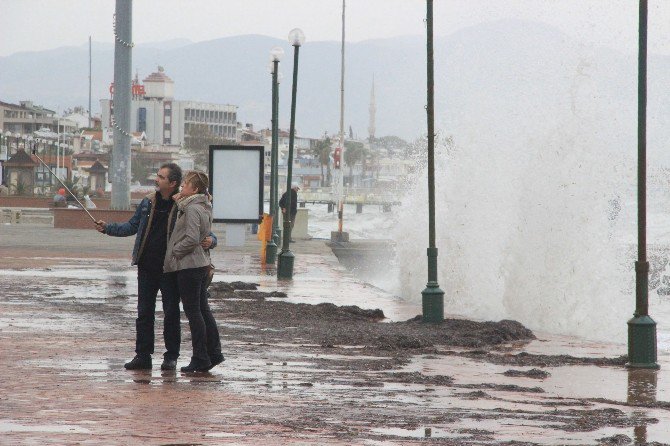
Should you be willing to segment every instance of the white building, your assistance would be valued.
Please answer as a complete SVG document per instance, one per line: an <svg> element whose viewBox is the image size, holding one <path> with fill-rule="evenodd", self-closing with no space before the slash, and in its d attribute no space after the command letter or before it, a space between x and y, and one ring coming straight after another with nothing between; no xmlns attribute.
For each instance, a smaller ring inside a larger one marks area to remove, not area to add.
<svg viewBox="0 0 670 446"><path fill-rule="evenodd" d="M193 127L199 125L207 125L213 135L234 141L236 137L237 121L237 106L226 104L218 104L190 101L174 100L174 83L164 72L162 67L158 67L158 71L151 74L140 84L137 78L133 81L131 107L131 125L130 132L142 132L146 134L148 143L164 145L183 145L185 138ZM112 118L113 98L101 100L103 134L106 138L112 134ZM109 90L113 96L113 84Z"/></svg>

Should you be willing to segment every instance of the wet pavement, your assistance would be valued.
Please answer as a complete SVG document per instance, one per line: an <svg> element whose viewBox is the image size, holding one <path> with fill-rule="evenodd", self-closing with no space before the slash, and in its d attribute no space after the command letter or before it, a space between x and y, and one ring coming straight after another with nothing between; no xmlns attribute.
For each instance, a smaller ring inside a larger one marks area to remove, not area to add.
<svg viewBox="0 0 670 446"><path fill-rule="evenodd" d="M376 337L330 345L319 336L307 337L300 321L293 326L251 310L282 302L283 312L293 304L326 302L384 310L386 322L359 322L373 324L406 320L420 313L420 302L407 303L359 280L342 267L323 241L299 241L290 246L296 256L294 281L278 284L271 268L260 265L258 243L251 235L243 248L218 247L212 255L217 269L215 281L256 283L260 292L282 291L288 297L227 300L215 294L211 305L220 327L226 361L210 373L193 375L160 371L162 336L157 328L153 371L127 372L122 364L133 356L136 294L136 270L128 264L133 239L109 238L93 231L59 230L44 226L1 226L0 231L0 353L0 445L86 445L351 444L384 445L417 444L637 444L670 442L670 355L660 351L661 371L628 371L614 360L625 352L625 346L601 344L536 333L538 340L510 342L478 349L438 344L407 346L397 349L375 348ZM187 322L182 315L182 365L187 364L191 349ZM610 358L606 366L590 365L581 360L563 361L560 356ZM162 312L157 312L157 327L162 326Z"/></svg>

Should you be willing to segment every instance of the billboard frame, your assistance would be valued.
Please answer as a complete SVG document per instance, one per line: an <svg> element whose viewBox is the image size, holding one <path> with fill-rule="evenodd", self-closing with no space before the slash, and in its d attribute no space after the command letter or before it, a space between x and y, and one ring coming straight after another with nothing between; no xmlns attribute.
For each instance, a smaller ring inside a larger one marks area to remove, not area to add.
<svg viewBox="0 0 670 446"><path fill-rule="evenodd" d="M235 224L258 223L261 221L263 215L264 171L264 146L258 145L253 146L231 145L209 145L209 163L208 167L210 182L210 193L212 193L213 218L213 222L220 223L231 223ZM242 218L216 218L216 196L214 192L222 181L225 188L227 178L221 178L221 172L218 173L214 172L214 161L215 153L232 154L233 152L242 153L254 152L258 154L258 179L252 178L247 182L250 188L257 184L258 190L258 202L257 215L253 216L249 215Z"/></svg>

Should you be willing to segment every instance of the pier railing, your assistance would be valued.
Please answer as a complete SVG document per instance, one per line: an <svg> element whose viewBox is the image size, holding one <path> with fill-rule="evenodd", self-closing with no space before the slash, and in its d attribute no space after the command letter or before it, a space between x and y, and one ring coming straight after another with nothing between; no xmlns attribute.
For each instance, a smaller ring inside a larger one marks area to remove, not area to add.
<svg viewBox="0 0 670 446"><path fill-rule="evenodd" d="M375 205L395 205L400 204L400 191L393 188L346 188L344 195L346 204ZM298 195L298 203L336 203L338 198L334 191L329 187L322 187L320 188L301 188ZM269 195L268 190L265 195L267 202Z"/></svg>

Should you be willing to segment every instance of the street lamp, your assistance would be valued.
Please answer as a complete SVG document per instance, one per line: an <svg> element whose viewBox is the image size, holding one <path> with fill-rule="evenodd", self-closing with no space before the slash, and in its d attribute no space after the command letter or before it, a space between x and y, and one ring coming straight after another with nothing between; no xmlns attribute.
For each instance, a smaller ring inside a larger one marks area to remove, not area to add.
<svg viewBox="0 0 670 446"><path fill-rule="evenodd" d="M281 235L282 231L279 225L279 221L278 217L279 213L278 201L279 181L279 138L278 108L279 104L279 86L283 80L283 76L281 72L278 71L276 81L277 87L275 97L275 105L277 117L275 120L275 163L274 170L275 168L274 189L274 210L276 218L273 222L274 227L273 238L277 246L280 246L282 240Z"/></svg>
<svg viewBox="0 0 670 446"><path fill-rule="evenodd" d="M635 263L636 279L636 308L633 318L628 321L628 359L627 368L640 368L655 369L659 368L657 361L657 342L656 323L648 314L648 286L649 264L646 251L646 114L647 96L646 85L647 63L647 21L648 9L647 0L639 0L639 45L638 68L638 259Z"/></svg>
<svg viewBox="0 0 670 446"><path fill-rule="evenodd" d="M8 159L9 157L12 153L11 152L11 143L9 138L10 138L13 136L11 132L12 131L6 131L4 135L5 135L5 143L7 147L7 155Z"/></svg>
<svg viewBox="0 0 670 446"><path fill-rule="evenodd" d="M279 256L277 271L277 277L280 279L292 279L293 274L294 256L290 249L291 227L291 195L292 173L295 127L295 115L297 86L298 68L299 48L305 42L305 37L302 30L296 28L290 31L288 38L289 42L294 48L293 82L292 87L292 96L290 122L289 145L289 149L287 171L287 187L286 185L287 196L286 207L287 211L284 216L283 227L283 241L282 250Z"/></svg>
<svg viewBox="0 0 670 446"><path fill-rule="evenodd" d="M275 263L277 256L277 244L280 239L277 233L278 224L277 205L277 191L278 185L277 176L278 140L277 136L278 126L278 68L279 62L285 51L280 47L275 47L270 51L271 59L272 91L271 149L271 165L270 188L270 213L272 220L272 234L266 245L266 263Z"/></svg>
<svg viewBox="0 0 670 446"><path fill-rule="evenodd" d="M427 98L428 158L428 188L429 210L429 246L427 250L428 264L428 281L426 287L422 292L422 313L424 322L442 322L444 318L444 292L439 287L437 279L437 262L438 250L435 244L435 195L434 172L434 89L433 30L433 0L427 0L427 16L426 20L427 28Z"/></svg>

